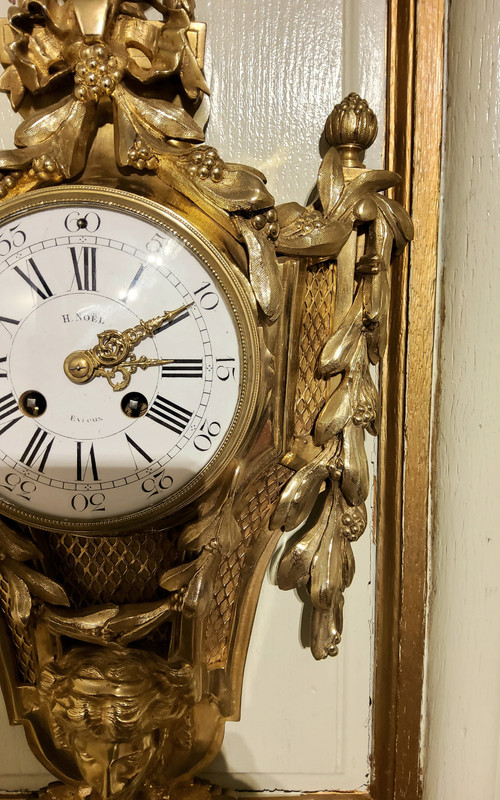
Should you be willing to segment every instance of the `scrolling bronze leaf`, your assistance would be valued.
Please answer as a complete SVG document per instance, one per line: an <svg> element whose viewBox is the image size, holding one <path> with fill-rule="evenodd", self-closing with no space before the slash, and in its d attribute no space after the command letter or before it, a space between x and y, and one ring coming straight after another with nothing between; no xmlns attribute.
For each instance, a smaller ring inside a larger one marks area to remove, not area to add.
<svg viewBox="0 0 500 800"><path fill-rule="evenodd" d="M252 167L226 162L204 140L204 134L193 117L208 87L203 76L204 25L194 22L194 0L153 0L158 20L150 20L134 0L26 0L13 7L2 30L4 71L0 85L24 116L11 149L0 152L0 212L25 196L54 197L64 183L100 196L95 175L108 186L155 200L199 235L206 253L217 252L226 265L227 281L245 299L250 343L240 382L253 375L251 418L226 436L228 456L210 476L210 461L195 493L165 512L123 525L113 517L98 530L63 521L37 525L27 513L9 515L9 499L33 491L29 468L1 478L0 571L0 659L11 721L24 723L32 750L63 784L43 790L39 797L69 799L72 794L117 800L190 795L189 780L219 752L225 720L238 718L243 666L262 578L272 551L284 531L293 533L278 567L279 588L306 590L313 608L311 648L316 660L337 653L341 635L344 592L354 577L353 544L366 529L369 470L364 445L365 432L377 436L380 403L372 369L383 355L387 338L391 262L412 237L412 224L403 208L382 194L400 180L393 172L365 169L361 158L376 136L377 122L366 102L353 93L334 109L326 122L327 151L320 166L315 197L306 208L295 201L276 207L263 175ZM98 332L81 351L66 351L70 387L91 381L80 373L82 358L119 393L141 372L175 364L167 352L159 358L132 355L131 333L141 330L140 343L166 324L166 316L153 317L154 331L144 321ZM171 479L137 442L127 439L144 466L140 474L144 493L153 496L169 490ZM217 358L209 364L210 378L228 387L236 374L232 358ZM219 423L205 419L197 434L209 448L219 435ZM27 465L47 461L49 449L41 450L43 418ZM201 376L201 359L184 360L184 375ZM177 404L168 420L175 430L188 411ZM180 316L194 304L166 305L161 297L157 314L167 307ZM91 448L88 472L98 474Z"/></svg>

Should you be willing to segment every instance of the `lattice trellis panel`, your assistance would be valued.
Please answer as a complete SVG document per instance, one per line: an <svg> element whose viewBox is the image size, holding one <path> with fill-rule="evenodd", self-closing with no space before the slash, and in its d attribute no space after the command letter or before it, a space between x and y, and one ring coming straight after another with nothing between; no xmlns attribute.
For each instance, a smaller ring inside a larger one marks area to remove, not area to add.
<svg viewBox="0 0 500 800"><path fill-rule="evenodd" d="M327 381L317 376L316 366L321 349L330 334L331 319L335 293L335 272L331 263L325 263L310 268L306 271L305 280L304 306L299 345L299 366L296 395L295 435L309 434L319 411L325 402L327 394Z"/></svg>
<svg viewBox="0 0 500 800"><path fill-rule="evenodd" d="M166 595L158 587L157 574L174 562L175 550L170 534L159 532L135 536L131 535L116 537L85 537L72 534L47 534L51 551L50 566L51 577L65 587L73 607L79 608L102 603L134 603L155 600Z"/></svg>
<svg viewBox="0 0 500 800"><path fill-rule="evenodd" d="M266 525L267 519L279 495L281 489L292 474L290 470L278 464L268 474L261 477L255 488L255 492L242 512L240 523L242 534L242 540L238 546L221 565L221 569L214 586L215 603L207 619L208 664L219 663L225 660L231 632L231 620L235 608L240 576L247 552L251 549L255 541Z"/></svg>

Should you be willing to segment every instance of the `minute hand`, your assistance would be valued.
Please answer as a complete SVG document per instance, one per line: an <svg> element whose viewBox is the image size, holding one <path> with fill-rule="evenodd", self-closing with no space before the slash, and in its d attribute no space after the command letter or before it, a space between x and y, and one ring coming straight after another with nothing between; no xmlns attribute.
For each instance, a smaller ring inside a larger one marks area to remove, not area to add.
<svg viewBox="0 0 500 800"><path fill-rule="evenodd" d="M138 325L123 332L123 336L128 338L131 344L130 350L134 349L137 343L148 337L153 337L158 328L168 324L176 317L191 306L193 301L172 311L166 311L161 315L145 322L141 320ZM98 336L99 340L103 336L108 332L104 332Z"/></svg>
<svg viewBox="0 0 500 800"><path fill-rule="evenodd" d="M98 344L90 352L95 354L101 366L118 365L124 361L140 342L147 338L152 338L158 328L170 322L183 311L190 307L193 303L189 303L174 310L165 312L161 315L148 321L142 321L137 325L122 332L111 330L105 331L98 334Z"/></svg>
<svg viewBox="0 0 500 800"><path fill-rule="evenodd" d="M137 325L121 332L114 330L107 330L98 334L98 344L89 350L74 351L64 360L64 372L72 382L82 384L90 382L93 378L98 376L113 377L119 366L123 365L137 345L145 339L153 337L158 328L170 322L178 315L190 307L193 303L189 303L174 310L165 312L161 315L148 321L142 321Z"/></svg>

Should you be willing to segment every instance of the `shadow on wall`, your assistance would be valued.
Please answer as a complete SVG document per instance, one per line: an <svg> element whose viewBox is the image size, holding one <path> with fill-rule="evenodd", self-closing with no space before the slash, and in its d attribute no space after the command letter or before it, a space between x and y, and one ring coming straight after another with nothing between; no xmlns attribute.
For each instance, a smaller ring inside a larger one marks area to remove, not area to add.
<svg viewBox="0 0 500 800"><path fill-rule="evenodd" d="M263 787L258 779L259 775L256 771L256 765L251 753L242 736L235 732L231 731L231 756L235 764L245 763L249 772L239 772L231 769L231 765L221 751L211 764L209 771L203 773L201 777L223 788L241 791L274 791L279 788L277 779L270 775L266 775L267 786Z"/></svg>

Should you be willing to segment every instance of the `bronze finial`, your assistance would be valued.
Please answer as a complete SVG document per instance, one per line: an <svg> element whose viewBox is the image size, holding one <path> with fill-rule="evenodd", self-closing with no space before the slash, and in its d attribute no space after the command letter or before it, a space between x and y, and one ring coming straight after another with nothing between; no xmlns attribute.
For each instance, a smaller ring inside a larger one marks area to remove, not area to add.
<svg viewBox="0 0 500 800"><path fill-rule="evenodd" d="M369 107L367 102L355 93L350 93L341 103L336 105L327 120L325 127L325 134L327 142L332 146L336 147L340 154L344 167L360 167L364 166L362 162L365 150L369 148L375 140L378 128L375 114Z"/></svg>

